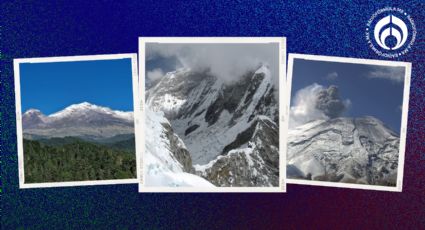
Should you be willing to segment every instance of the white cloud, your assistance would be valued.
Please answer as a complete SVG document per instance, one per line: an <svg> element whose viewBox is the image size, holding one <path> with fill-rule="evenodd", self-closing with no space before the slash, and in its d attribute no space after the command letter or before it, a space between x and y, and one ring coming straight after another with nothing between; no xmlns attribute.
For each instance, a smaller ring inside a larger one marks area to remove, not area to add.
<svg viewBox="0 0 425 230"><path fill-rule="evenodd" d="M404 82L405 74L405 68L403 67L399 67L384 66L380 67L376 67L366 76L369 78L374 78L391 80L393 82L398 83L402 83Z"/></svg>
<svg viewBox="0 0 425 230"><path fill-rule="evenodd" d="M311 85L297 91L294 97L292 105L290 109L290 113L289 128L293 128L306 123L312 120L323 119L327 119L327 116L321 111L316 108L317 95L320 91L324 89L324 87L315 83Z"/></svg>
<svg viewBox="0 0 425 230"><path fill-rule="evenodd" d="M278 82L278 68L279 70L278 55L279 51L278 47L278 43L266 44L180 44L168 44L148 43L146 46L146 56L147 60L153 59L158 56L167 57L176 57L184 67L190 68L194 70L202 70L209 69L211 73L215 75L226 82L232 82L236 81L248 70L253 70L261 64L266 64L269 66L274 79Z"/></svg>
<svg viewBox="0 0 425 230"><path fill-rule="evenodd" d="M156 81L160 79L160 78L164 76L164 72L160 68L156 68L156 69L147 72L147 78L151 81Z"/></svg>
<svg viewBox="0 0 425 230"><path fill-rule="evenodd" d="M332 81L337 79L338 77L338 73L336 72L332 72L328 74L325 78L327 80Z"/></svg>
<svg viewBox="0 0 425 230"><path fill-rule="evenodd" d="M328 91L332 88L335 88L335 86L331 86L327 88L321 85L315 83L297 91L292 101L292 105L290 109L289 128L291 129L309 122L315 120L326 119L330 119L325 113L326 110L320 110L317 105L320 98L320 94ZM349 99L343 100L334 98L335 102L341 103L344 107L344 110L351 106L351 102ZM331 106L326 109L332 108Z"/></svg>

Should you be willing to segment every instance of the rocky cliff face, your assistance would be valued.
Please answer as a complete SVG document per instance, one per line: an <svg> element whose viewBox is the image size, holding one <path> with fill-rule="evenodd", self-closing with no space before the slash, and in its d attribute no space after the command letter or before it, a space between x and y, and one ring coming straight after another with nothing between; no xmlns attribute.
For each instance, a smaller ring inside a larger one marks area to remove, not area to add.
<svg viewBox="0 0 425 230"><path fill-rule="evenodd" d="M168 73L152 88L147 91L146 104L154 111L161 111L169 121L172 128L185 145L197 170L196 174L205 178L217 186L277 186L279 170L278 117L277 87L273 83L271 74L267 66L262 66L254 71L249 71L236 82L228 84L206 72L193 72L187 68Z"/></svg>
<svg viewBox="0 0 425 230"><path fill-rule="evenodd" d="M364 117L362 118L336 118L328 120L313 121L290 131L288 141L287 176L291 178L365 184L395 186L396 182L398 165L399 137L379 120L373 117Z"/></svg>
<svg viewBox="0 0 425 230"><path fill-rule="evenodd" d="M145 186L155 186L178 187L188 186L209 187L213 186L211 183L200 177L195 175L194 174L191 157L182 140L174 132L169 122L164 116L164 112L154 112L147 108L146 109L145 143L145 152L143 156L143 166L145 182Z"/></svg>
<svg viewBox="0 0 425 230"><path fill-rule="evenodd" d="M163 134L165 135L164 138L168 143L169 149L172 155L176 160L179 164L180 163L184 172L193 173L194 171L192 164L192 160L188 150L186 148L183 142L174 132L169 123L161 123L161 124L164 129Z"/></svg>
<svg viewBox="0 0 425 230"><path fill-rule="evenodd" d="M232 187L236 186L249 187L254 186L258 187L267 186L278 186L279 176L279 141L278 128L275 123L266 117L260 117L255 120L250 128L237 137L232 143L229 151L225 150L221 156L205 165L196 165L197 174L200 175L217 186L225 186Z"/></svg>

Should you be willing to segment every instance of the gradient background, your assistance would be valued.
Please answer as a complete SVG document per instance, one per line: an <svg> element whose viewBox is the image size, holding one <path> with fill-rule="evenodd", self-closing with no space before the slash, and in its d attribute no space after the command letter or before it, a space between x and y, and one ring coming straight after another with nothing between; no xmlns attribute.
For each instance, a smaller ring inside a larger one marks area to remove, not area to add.
<svg viewBox="0 0 425 230"><path fill-rule="evenodd" d="M225 2L201 0L194 2L186 1L181 3L156 1L110 3L93 1L66 1L35 3L28 3L17 1L2 1L0 8L1 50L0 106L1 120L1 216L3 229L26 228L118 228L123 229L136 227L189 229L194 228L255 228L289 228L297 226L318 228L325 227L352 229L361 227L382 228L403 228L418 229L425 226L425 63L425 4L420 1L385 1L367 4L353 3L287 3L280 1ZM287 36L288 52L361 58L383 59L375 54L367 45L364 35L367 21L375 11L386 6L397 6L408 12L417 24L417 39L412 50L397 60L413 62L403 193L399 193L294 185L289 185L287 194L138 194L136 184L120 185L18 190L18 178L13 69L12 58L21 58L126 53L138 52L138 36Z"/></svg>

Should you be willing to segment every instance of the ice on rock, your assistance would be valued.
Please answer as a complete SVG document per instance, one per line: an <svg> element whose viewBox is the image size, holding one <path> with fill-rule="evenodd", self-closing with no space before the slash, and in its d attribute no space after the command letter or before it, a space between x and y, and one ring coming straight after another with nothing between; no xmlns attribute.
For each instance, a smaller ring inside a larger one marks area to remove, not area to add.
<svg viewBox="0 0 425 230"><path fill-rule="evenodd" d="M398 166L399 137L376 118L370 116L359 118L336 118L328 120L324 120L314 121L298 127L289 131L288 139L287 174L289 178L299 179L322 180L326 181L380 185L395 186Z"/></svg>
<svg viewBox="0 0 425 230"><path fill-rule="evenodd" d="M217 186L277 186L279 173L278 156L278 103L276 95L277 88L272 78L269 68L262 64L257 70L249 71L237 82L227 83L208 72L198 72L187 69L181 69L167 74L152 88L147 91L146 103L148 107L155 111L162 111L176 135L183 141L190 155L194 165L194 173L205 178Z"/></svg>
<svg viewBox="0 0 425 230"><path fill-rule="evenodd" d="M185 145L173 132L170 128L169 122L164 116L164 112L155 112L147 108L146 111L146 123L145 136L146 152L143 159L145 180L145 186L168 187L211 187L214 185L202 178L193 174L192 163L187 151L185 153Z"/></svg>

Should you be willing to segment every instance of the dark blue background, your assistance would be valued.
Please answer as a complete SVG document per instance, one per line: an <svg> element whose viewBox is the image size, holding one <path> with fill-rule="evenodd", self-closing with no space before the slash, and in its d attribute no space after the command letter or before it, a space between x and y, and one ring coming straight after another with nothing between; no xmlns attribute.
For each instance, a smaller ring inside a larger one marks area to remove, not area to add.
<svg viewBox="0 0 425 230"><path fill-rule="evenodd" d="M180 2L164 1L142 1L113 3L105 1L52 1L40 2L2 1L0 9L1 37L1 123L1 180L2 228L7 229L18 227L49 228L118 228L145 227L186 229L197 226L202 228L271 227L292 227L296 226L353 228L367 225L374 228L418 228L425 226L425 92L424 71L425 53L425 6L423 1L383 1L379 3L302 3L287 3L283 1L231 1L227 2L201 0ZM398 60L413 62L412 80L403 192L399 193L290 185L286 194L137 194L137 185L124 185L18 190L18 179L13 74L12 59L19 58L125 53L137 52L137 37L142 36L287 36L288 52L363 58L381 59L367 45L364 34L367 21L375 11L386 6L398 6L408 12L417 23L417 40L412 50Z"/></svg>

